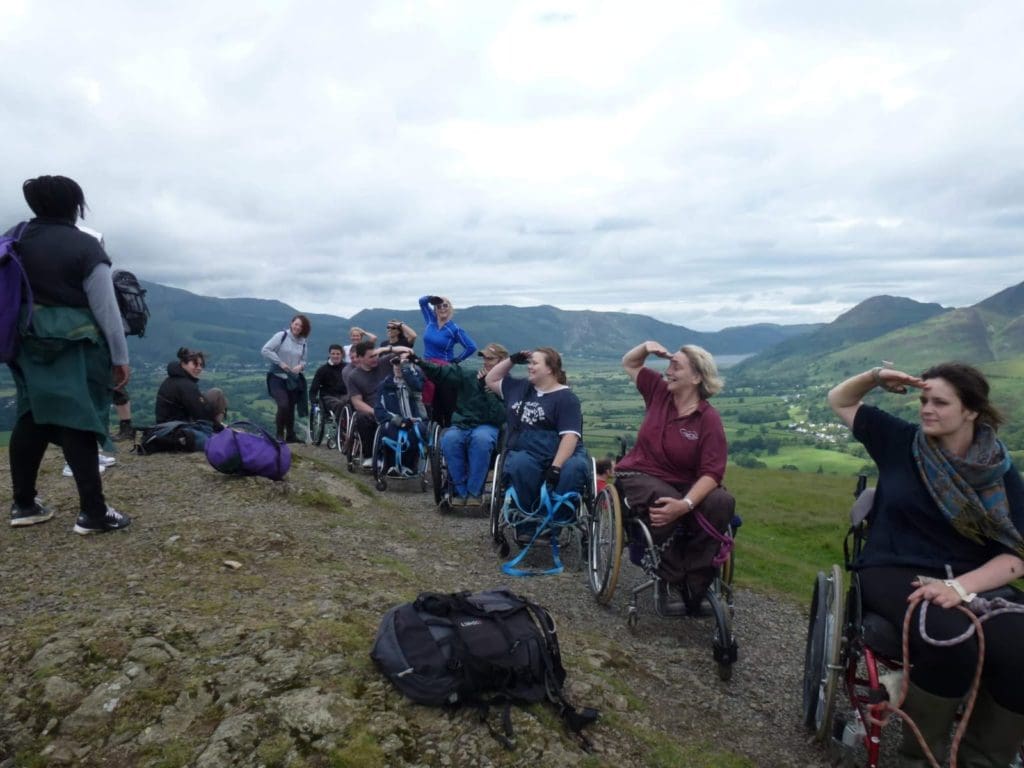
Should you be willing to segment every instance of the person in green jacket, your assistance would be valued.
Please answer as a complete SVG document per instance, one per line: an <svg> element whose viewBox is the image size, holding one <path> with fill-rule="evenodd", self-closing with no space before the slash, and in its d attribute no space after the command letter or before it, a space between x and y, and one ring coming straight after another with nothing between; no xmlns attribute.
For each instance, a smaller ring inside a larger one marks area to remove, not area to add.
<svg viewBox="0 0 1024 768"><path fill-rule="evenodd" d="M456 402L451 425L442 435L440 442L454 494L452 500L452 507L479 506L482 502L483 490L492 455L498 442L500 428L505 420L504 407L499 397L487 389L484 382L485 373L510 355L502 345L492 342L477 353L483 360L483 366L477 371L469 370L458 364L440 365L421 360L416 360L427 378L436 383L456 391Z"/></svg>
<svg viewBox="0 0 1024 768"><path fill-rule="evenodd" d="M80 509L73 531L79 534L94 534L126 528L132 520L106 503L99 471L98 442L112 450L106 428L113 390L122 389L129 379L128 351L111 276L111 262L98 239L75 227L86 208L83 190L74 180L61 176L42 176L23 183L23 195L35 215L23 229L16 248L31 287L34 304L30 329L22 334L17 355L9 365L16 387L16 422L10 439L9 454L13 493L10 521L12 527L30 526L50 520L55 513L39 500L36 486L39 469L48 444L60 445L77 485ZM23 318L31 308L22 306Z"/></svg>

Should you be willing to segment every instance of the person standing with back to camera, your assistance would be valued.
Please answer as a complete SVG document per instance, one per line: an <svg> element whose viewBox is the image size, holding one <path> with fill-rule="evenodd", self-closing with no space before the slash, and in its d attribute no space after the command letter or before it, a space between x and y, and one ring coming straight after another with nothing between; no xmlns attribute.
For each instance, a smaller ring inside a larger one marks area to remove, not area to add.
<svg viewBox="0 0 1024 768"><path fill-rule="evenodd" d="M424 351L423 358L429 362L441 365L460 363L477 352L477 344L453 321L454 307L449 298L438 296L424 296L419 299L419 305L426 324L423 336ZM456 406L457 392L449 386L435 386L434 382L427 381L422 395L424 403L430 407L431 418L442 427L450 426L451 418ZM461 353L454 352L457 345L462 347Z"/></svg>
<svg viewBox="0 0 1024 768"><path fill-rule="evenodd" d="M10 439L9 456L14 499L11 508L11 527L21 527L49 521L54 514L37 496L38 471L49 442L61 446L76 483L80 507L73 531L81 536L127 528L132 519L106 504L98 463L98 442L112 449L107 432L112 390L125 387L130 377L127 343L112 281L110 260L97 239L76 228L76 221L85 214L86 204L81 186L65 176L41 176L23 183L23 194L35 217L24 227L17 248L33 294L32 331L23 335L17 357L9 366L17 388L17 420Z"/></svg>

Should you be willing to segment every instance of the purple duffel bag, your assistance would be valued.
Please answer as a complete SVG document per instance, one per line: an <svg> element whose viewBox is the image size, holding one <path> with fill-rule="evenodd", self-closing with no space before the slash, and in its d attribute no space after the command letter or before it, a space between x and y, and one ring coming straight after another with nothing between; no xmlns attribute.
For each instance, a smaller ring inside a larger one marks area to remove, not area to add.
<svg viewBox="0 0 1024 768"><path fill-rule="evenodd" d="M211 466L223 473L264 477L277 481L283 479L289 470L291 461L291 451L287 445L279 442L263 428L250 422L237 421L228 425L220 432L208 438L205 447L205 454Z"/></svg>

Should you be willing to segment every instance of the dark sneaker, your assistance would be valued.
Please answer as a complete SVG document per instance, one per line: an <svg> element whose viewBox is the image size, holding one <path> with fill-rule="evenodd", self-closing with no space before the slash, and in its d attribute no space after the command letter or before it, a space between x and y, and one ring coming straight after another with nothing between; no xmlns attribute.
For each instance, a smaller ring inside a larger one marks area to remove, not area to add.
<svg viewBox="0 0 1024 768"><path fill-rule="evenodd" d="M104 518L100 521L95 521L81 512L78 516L73 531L78 534L85 535L109 532L125 528L131 524L131 518L117 511L108 505Z"/></svg>
<svg viewBox="0 0 1024 768"><path fill-rule="evenodd" d="M662 579L658 578L655 584L655 609L658 614L664 617L677 617L686 615L688 610L684 601L675 589Z"/></svg>
<svg viewBox="0 0 1024 768"><path fill-rule="evenodd" d="M36 498L32 507L27 509L20 508L14 503L11 504L10 525L13 527L20 527L29 526L45 522L51 519L54 515L53 511L47 508Z"/></svg>

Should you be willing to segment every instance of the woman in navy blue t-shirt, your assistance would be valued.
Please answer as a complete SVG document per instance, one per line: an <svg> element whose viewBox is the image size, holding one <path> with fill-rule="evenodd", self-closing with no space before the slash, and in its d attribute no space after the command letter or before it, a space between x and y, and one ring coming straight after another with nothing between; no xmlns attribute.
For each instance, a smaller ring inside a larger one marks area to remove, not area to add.
<svg viewBox="0 0 1024 768"><path fill-rule="evenodd" d="M909 602L918 598L933 604L927 615L927 635L940 639L956 637L971 625L964 613L950 609L974 599L976 593L1000 588L1024 576L1024 485L996 431L1002 419L989 400L989 384L977 369L958 363L945 363L926 370L920 377L887 368L876 368L845 380L829 393L829 402L877 464L879 475L866 545L857 563L864 606L900 627ZM960 765L1008 765L1024 738L1024 613L1005 613L986 621L982 686L959 751ZM945 756L953 717L970 687L977 662L977 637L946 648L929 644L920 636L918 617L922 601L910 623L911 682L903 710L912 717L940 764ZM912 388L920 389L920 424L912 424L861 401L875 386L901 394ZM900 752L918 761L925 755L913 735L906 731Z"/></svg>
<svg viewBox="0 0 1024 768"><path fill-rule="evenodd" d="M559 353L550 347L543 347L531 352L518 352L497 363L486 376L487 386L504 399L508 424L507 450L504 465L505 478L515 490L523 511L533 511L537 505L542 483L547 483L556 494L579 491L589 479L589 462L582 441L582 413L579 400L569 388ZM527 378L521 379L508 375L513 365L527 362Z"/></svg>

